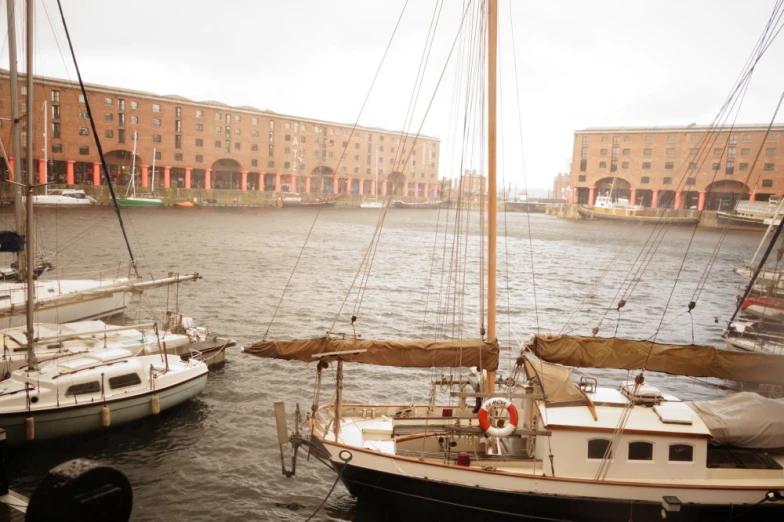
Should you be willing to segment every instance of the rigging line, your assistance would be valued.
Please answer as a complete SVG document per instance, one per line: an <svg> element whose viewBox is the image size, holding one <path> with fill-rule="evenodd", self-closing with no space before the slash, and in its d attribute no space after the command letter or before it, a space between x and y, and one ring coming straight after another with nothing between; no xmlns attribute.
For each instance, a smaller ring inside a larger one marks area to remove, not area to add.
<svg viewBox="0 0 784 522"><path fill-rule="evenodd" d="M784 100L784 91L782 93L762 141L752 164L749 173L753 172L756 165L760 157L772 127L777 117L779 111ZM729 224L726 224L722 236L717 244L717 248L714 252L713 256L704 276L703 286L694 290L698 298L701 294L710 272L710 268L715 264L715 260L718 256L718 248L723 242L729 228ZM694 293L691 301L695 301ZM782 207L779 204L779 209Z"/></svg>
<svg viewBox="0 0 784 522"><path fill-rule="evenodd" d="M122 218L120 210L114 190L113 185L100 141L98 135L97 130L84 84L75 54L72 42L61 4L61 0L57 0L57 3L73 60L82 94L85 99L85 104L99 156L101 160L101 165L119 222L129 255L135 270L135 260ZM137 276L139 275L137 270Z"/></svg>
<svg viewBox="0 0 784 522"><path fill-rule="evenodd" d="M408 161L413 153L414 148L419 137L425 121L429 112L432 107L436 95L441 84L461 31L464 24L468 9L466 9L461 20L460 26L458 27L457 34L451 46L437 83L434 89L433 93L419 127L411 148L408 153L406 160L403 164L403 169L408 163ZM342 304L338 312L335 317L335 323L340 312L345 304L356 280L356 275L355 280L350 287ZM385 220L386 212L382 212L383 221Z"/></svg>
<svg viewBox="0 0 784 522"><path fill-rule="evenodd" d="M314 217L313 221L294 265L278 302L276 306L272 317L261 340L265 340L279 310L286 292L290 285L299 263L313 231L321 210L319 209Z"/></svg>
<svg viewBox="0 0 784 522"><path fill-rule="evenodd" d="M513 65L515 81L519 130L523 179L524 190L527 198L527 174L525 166L525 156L522 122L522 113L520 99L520 86L518 76L518 68L517 63L515 38L511 0L509 0L508 5L512 45ZM536 328L536 332L539 333L540 329L537 299L536 271L535 269L530 214L526 212L526 218L528 231L529 249L531 265L532 289L534 304L534 311Z"/></svg>
<svg viewBox="0 0 784 522"><path fill-rule="evenodd" d="M379 75L387 55L404 14L409 0L406 0L405 2L383 55L364 100L347 140L334 171L337 174L341 165L343 157L346 153L349 144L355 132L362 114L371 94L372 90ZM337 187L335 187L335 193L337 193Z"/></svg>

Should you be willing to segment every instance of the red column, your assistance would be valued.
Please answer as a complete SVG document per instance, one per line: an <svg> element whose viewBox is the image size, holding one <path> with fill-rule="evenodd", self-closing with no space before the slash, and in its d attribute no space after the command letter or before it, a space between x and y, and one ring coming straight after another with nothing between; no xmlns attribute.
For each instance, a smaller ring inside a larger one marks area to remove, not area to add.
<svg viewBox="0 0 784 522"><path fill-rule="evenodd" d="M306 193L310 193L311 191L311 176L306 176L305 179L305 191Z"/></svg>
<svg viewBox="0 0 784 522"><path fill-rule="evenodd" d="M170 175L171 167L169 166L164 166L164 188L170 188Z"/></svg>
<svg viewBox="0 0 784 522"><path fill-rule="evenodd" d="M358 182L359 183L358 192L359 195L364 195L364 182L365 180L360 178Z"/></svg>
<svg viewBox="0 0 784 522"><path fill-rule="evenodd" d="M631 188L630 191L630 204L635 206L636 202L637 188Z"/></svg>
<svg viewBox="0 0 784 522"><path fill-rule="evenodd" d="M141 165L141 186L145 188L149 186L149 166L147 165Z"/></svg>
<svg viewBox="0 0 784 522"><path fill-rule="evenodd" d="M247 191L247 179L248 171L241 171L241 190L243 191Z"/></svg>
<svg viewBox="0 0 784 522"><path fill-rule="evenodd" d="M568 203L571 204L569 205L574 204L576 187L569 187L569 192Z"/></svg>
<svg viewBox="0 0 784 522"><path fill-rule="evenodd" d="M706 191L699 191L698 210L700 211L704 210L704 207L706 195Z"/></svg>
<svg viewBox="0 0 784 522"><path fill-rule="evenodd" d="M675 191L675 199L674 206L673 208L677 210L681 208L681 205L682 191Z"/></svg>
<svg viewBox="0 0 784 522"><path fill-rule="evenodd" d="M204 189L208 189L207 190L211 189L211 169L205 169L204 184Z"/></svg>
<svg viewBox="0 0 784 522"><path fill-rule="evenodd" d="M347 178L346 181L346 194L352 194L353 192L352 182L352 178Z"/></svg>
<svg viewBox="0 0 784 522"><path fill-rule="evenodd" d="M755 201L756 197L756 196L755 192L750 192L749 195L749 201Z"/></svg>
<svg viewBox="0 0 784 522"><path fill-rule="evenodd" d="M13 157L9 157L8 161L9 169L8 180L10 181L14 181L14 159Z"/></svg>
<svg viewBox="0 0 784 522"><path fill-rule="evenodd" d="M75 182L74 171L74 167L75 161L69 160L68 162L67 160L66 182L69 185L73 185Z"/></svg>
<svg viewBox="0 0 784 522"><path fill-rule="evenodd" d="M258 176L257 191L261 192L265 191L264 180L264 174L266 173L260 172Z"/></svg>
<svg viewBox="0 0 784 522"><path fill-rule="evenodd" d="M291 191L293 192L297 192L297 177L294 173L290 175L290 179Z"/></svg>
<svg viewBox="0 0 784 522"><path fill-rule="evenodd" d="M590 205L594 205L595 201L595 187L590 187L589 190L589 199L588 204Z"/></svg>
<svg viewBox="0 0 784 522"><path fill-rule="evenodd" d="M651 208L657 209L658 207L658 200L659 190L655 188L652 192L652 195Z"/></svg>
<svg viewBox="0 0 784 522"><path fill-rule="evenodd" d="M97 186L101 184L101 163L95 162L93 164L93 185Z"/></svg>
<svg viewBox="0 0 784 522"><path fill-rule="evenodd" d="M408 196L408 181L405 181L403 185L403 196Z"/></svg>
<svg viewBox="0 0 784 522"><path fill-rule="evenodd" d="M337 176L334 176L333 179L333 193L336 195L340 194L339 193L339 183L338 185L339 180Z"/></svg>
<svg viewBox="0 0 784 522"><path fill-rule="evenodd" d="M382 181L381 184L381 192L383 196L386 196L387 194L388 186L388 182L384 181Z"/></svg>
<svg viewBox="0 0 784 522"><path fill-rule="evenodd" d="M185 168L185 189L190 189L191 187L191 182L192 168Z"/></svg>
<svg viewBox="0 0 784 522"><path fill-rule="evenodd" d="M39 184L43 184L47 183L46 160L42 159L38 159L38 168Z"/></svg>
<svg viewBox="0 0 784 522"><path fill-rule="evenodd" d="M371 193L373 196L377 196L378 194L378 188L377 183L375 180L371 180Z"/></svg>
<svg viewBox="0 0 784 522"><path fill-rule="evenodd" d="M281 186L280 188L281 182L281 174L279 173L275 173L275 192L280 192L281 190Z"/></svg>

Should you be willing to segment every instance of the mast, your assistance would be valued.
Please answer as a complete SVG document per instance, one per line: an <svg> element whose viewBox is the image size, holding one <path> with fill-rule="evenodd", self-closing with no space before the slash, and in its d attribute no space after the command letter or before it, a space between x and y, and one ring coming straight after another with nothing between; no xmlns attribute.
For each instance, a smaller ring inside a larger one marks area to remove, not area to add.
<svg viewBox="0 0 784 522"><path fill-rule="evenodd" d="M18 79L17 64L15 5L14 0L7 0L7 16L9 51L9 63L10 91L12 115L12 156L15 160L12 167L13 171L11 175L15 183L15 211L16 231L19 235L24 235L24 212L22 180L22 161L20 137ZM17 270L20 277L25 271L25 259L23 255L17 254Z"/></svg>
<svg viewBox="0 0 784 522"><path fill-rule="evenodd" d="M43 103L44 118L43 135L44 145L43 149L44 161L44 174L43 181L44 185L45 193L48 193L48 158L47 151L48 145L47 141L48 127L48 117L47 112L48 108L46 99Z"/></svg>
<svg viewBox="0 0 784 522"><path fill-rule="evenodd" d="M26 235L25 254L27 262L26 278L27 282L27 329L26 334L28 349L27 357L28 371L37 371L37 363L34 351L34 320L35 286L33 264L34 253L33 248L34 243L33 210L32 196L34 181L34 118L29 118L30 110L34 105L33 59L34 31L34 0L27 0L27 24L26 28L27 34L27 64L26 68L27 78L27 133L27 183L25 187L27 196L26 203Z"/></svg>
<svg viewBox="0 0 784 522"><path fill-rule="evenodd" d="M488 255L487 298L488 319L487 324L487 340L492 343L496 343L496 250L497 216L496 154L496 117L497 21L497 0L488 0L488 153ZM495 378L495 371L488 371L487 391L494 392Z"/></svg>
<svg viewBox="0 0 784 522"><path fill-rule="evenodd" d="M134 141L132 157L131 176L130 186L126 190L126 197L127 199L130 187L133 187L133 196L135 196L135 163L137 140L137 132L133 132L133 137Z"/></svg>

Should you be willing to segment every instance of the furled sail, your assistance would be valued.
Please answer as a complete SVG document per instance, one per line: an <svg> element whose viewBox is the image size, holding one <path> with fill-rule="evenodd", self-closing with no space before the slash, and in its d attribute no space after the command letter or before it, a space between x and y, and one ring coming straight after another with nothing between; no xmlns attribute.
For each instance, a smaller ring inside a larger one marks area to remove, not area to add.
<svg viewBox="0 0 784 522"><path fill-rule="evenodd" d="M784 385L784 357L751 352L737 352L708 346L663 344L650 341L638 341L613 338L566 336L536 336L527 348L537 356L546 361L563 365L587 368L609 368L633 370L642 369L676 375L699 377L710 377L752 383Z"/></svg>
<svg viewBox="0 0 784 522"><path fill-rule="evenodd" d="M365 363L386 366L411 367L475 367L490 371L498 369L499 349L497 345L478 340L449 341L445 340L404 340L367 340L320 338L305 340L262 340L244 348L244 352L261 357L311 362L317 360L314 356L327 353L366 350L363 352L339 357L344 361Z"/></svg>

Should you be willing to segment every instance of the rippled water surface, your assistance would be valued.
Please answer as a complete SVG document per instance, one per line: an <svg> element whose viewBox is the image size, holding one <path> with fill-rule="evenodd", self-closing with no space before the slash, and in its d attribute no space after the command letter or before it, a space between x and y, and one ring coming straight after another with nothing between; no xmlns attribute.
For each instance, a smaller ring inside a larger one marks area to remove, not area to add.
<svg viewBox="0 0 784 522"><path fill-rule="evenodd" d="M336 477L321 464L300 458L295 479L282 478L272 410L273 401L285 399L289 413L297 401L306 409L312 399L314 366L247 357L234 348L225 367L211 373L204 393L196 400L152 419L92 436L12 450L9 461L12 488L28 495L48 469L69 458L84 457L114 465L127 474L134 487L133 520L305 520L323 500ZM499 258L498 338L513 349L503 356L500 373L507 374L521 341L537 329L558 333L576 309L568 330L587 335L599 323L601 334L648 338L658 332L658 340L721 345L721 327L713 318L730 316L741 281L730 269L753 254L761 235L735 232L727 236L691 315L686 311L721 235L712 229L673 228L668 231L644 273L631 275L635 289L619 313L617 292L654 229L622 225L560 219L543 215L508 214L499 216ZM169 272L199 272L204 280L180 286L180 308L217 334L233 337L243 346L263 337L319 337L333 324L376 227L379 211L329 209L318 213L309 209L197 208L142 208L125 210L126 227L136 256L143 259L146 275L162 276ZM446 331L475 337L480 328L477 308L478 214L471 215L469 240L444 241L445 211L389 210L355 327L364 337L409 338ZM102 208L39 211L39 245L58 252L57 266L89 269L99 263L128 260L113 210ZM430 373L347 364L345 395L347 401L426 401ZM363 517L346 491L339 485L316 520L358 520ZM711 397L718 392L702 383L682 378L648 377L662 388L686 398ZM465 280L465 291L446 293L439 288L450 272ZM356 298L349 298L335 327L348 333ZM466 260L448 272L452 251L467 249ZM626 373L595 372L602 384L613 384ZM0 224L10 225L12 214L6 208L0 215ZM444 303L465 302L461 309L450 303L448 317L442 312ZM150 296L160 304L168 298L161 292ZM609 264L611 270L596 284Z"/></svg>

